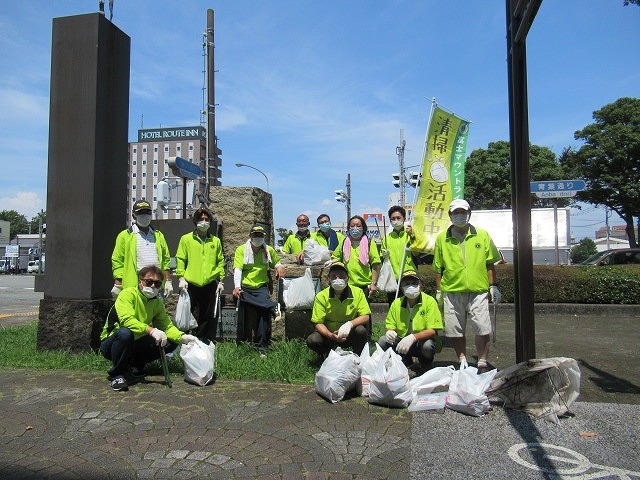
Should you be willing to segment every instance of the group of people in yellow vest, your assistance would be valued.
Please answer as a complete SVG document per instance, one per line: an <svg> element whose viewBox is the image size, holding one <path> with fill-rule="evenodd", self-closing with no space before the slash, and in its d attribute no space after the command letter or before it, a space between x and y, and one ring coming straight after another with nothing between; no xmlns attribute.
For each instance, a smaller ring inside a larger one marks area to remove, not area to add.
<svg viewBox="0 0 640 480"><path fill-rule="evenodd" d="M330 285L315 296L311 319L316 329L307 339L307 346L322 356L337 346L351 347L359 354L371 337L371 310L368 297L376 290L382 260L388 259L399 284L398 292L388 292L389 310L385 321L386 333L377 341L383 349L393 348L409 365L415 356L423 368L428 368L442 345L441 334L450 337L461 361L466 356L465 333L467 317L472 325L480 370L487 368L491 324L487 299L500 302L494 266L501 256L487 232L469 224L471 209L466 200L456 199L449 206L451 226L436 238L433 266L437 276L435 297L426 293L411 252L424 248L425 239L406 222L406 211L400 206L390 207L388 214L393 230L383 238L381 250L368 238L366 221L358 214L349 219L347 236L332 229L329 215L323 214L317 218L317 231L311 234L307 215L297 216L297 231L286 239L282 250L301 259L306 240L313 239L332 254L328 274ZM160 357L160 345L166 353L197 338L212 341L216 338L217 323L213 313L218 295L222 292L225 267L221 242L210 230L213 214L203 207L193 213L194 230L181 237L175 257L179 289L188 292L198 325L193 334L178 330L167 315L162 298L174 293L170 275L170 252L163 234L151 226L152 212L150 203L142 199L133 204L133 225L117 236L112 256L114 315L109 315L102 332L100 352L113 363L108 373L114 391L126 390L132 378L144 376L144 365ZM271 317L280 306L271 300L268 287L272 270L278 279L285 274L277 251L265 242L267 232L261 224L251 226L248 240L235 250L233 265L233 296L238 302L238 340L252 342L261 354L265 356L271 337Z"/></svg>
<svg viewBox="0 0 640 480"><path fill-rule="evenodd" d="M392 348L409 366L416 357L423 369L429 368L436 353L442 349L442 335L450 338L460 361L466 360L466 324L469 319L475 339L478 371L486 370L492 328L487 300L500 303L501 295L496 284L495 264L502 258L487 232L470 224L471 209L469 203L462 199L454 199L449 206L448 212L452 225L436 237L432 266L435 272L436 288L433 296L424 291L424 285L411 252L424 250L428 240L406 222L406 210L399 206L392 206L387 213L393 230L383 238L380 252L375 242L368 239L366 221L358 215L349 218L347 236L332 231L329 216L324 214L318 217L318 230L313 234L309 233L309 218L301 214L297 219L298 231L288 237L283 249L286 253L301 255L305 241L312 239L329 248L333 261L329 268L329 286L316 295L312 313L315 330L307 339L308 347L324 356L336 346L351 346L357 353L361 352L370 337L371 311L368 301L370 294L376 291L381 264L385 259L390 263L399 286L396 292L388 292L389 309L385 321L385 333L377 342L384 349ZM331 245L332 233L339 240Z"/></svg>

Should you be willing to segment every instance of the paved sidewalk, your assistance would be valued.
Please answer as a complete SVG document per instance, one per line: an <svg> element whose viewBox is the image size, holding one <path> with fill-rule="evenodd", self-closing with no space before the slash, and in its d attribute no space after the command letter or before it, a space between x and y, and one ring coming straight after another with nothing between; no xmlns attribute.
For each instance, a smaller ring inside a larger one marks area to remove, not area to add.
<svg viewBox="0 0 640 480"><path fill-rule="evenodd" d="M218 380L213 386L195 387L174 376L174 388L168 389L160 376L149 376L146 382L132 386L128 392L112 392L105 374L61 371L0 370L0 479L126 479L199 478L222 479L421 479L429 477L479 479L561 479L613 478L640 479L640 371L637 367L640 319L635 310L625 315L591 308L569 314L558 307L536 316L536 349L538 357L566 356L578 359L582 372L580 398L571 411L576 415L553 424L498 407L480 419L449 411L413 414L405 410L373 406L359 396L331 404L317 396L313 386ZM498 315L498 336L489 356L493 365L502 369L514 363L513 318L507 311ZM450 364L456 359L453 350L447 347L436 358L436 365Z"/></svg>
<svg viewBox="0 0 640 480"><path fill-rule="evenodd" d="M615 478L640 479L640 406L579 402L571 409L576 415L556 425L541 420L533 421L523 414L496 407L486 417L470 417L451 411L410 413L406 410L373 406L357 396L332 405L316 395L313 386L221 381L209 387L192 386L176 378L171 390L163 384L163 377L148 377L146 383L135 385L127 392L113 392L100 373L0 371L0 479L187 479L196 478L219 479L364 479L483 478L500 479Z"/></svg>

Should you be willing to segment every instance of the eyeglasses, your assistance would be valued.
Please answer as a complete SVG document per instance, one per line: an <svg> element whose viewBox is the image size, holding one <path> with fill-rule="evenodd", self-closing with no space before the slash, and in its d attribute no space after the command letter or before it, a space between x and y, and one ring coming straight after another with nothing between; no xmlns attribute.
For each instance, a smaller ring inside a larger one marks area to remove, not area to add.
<svg viewBox="0 0 640 480"><path fill-rule="evenodd" d="M162 280L144 279L143 280L144 282L147 287L156 286L154 287L160 288L162 285Z"/></svg>

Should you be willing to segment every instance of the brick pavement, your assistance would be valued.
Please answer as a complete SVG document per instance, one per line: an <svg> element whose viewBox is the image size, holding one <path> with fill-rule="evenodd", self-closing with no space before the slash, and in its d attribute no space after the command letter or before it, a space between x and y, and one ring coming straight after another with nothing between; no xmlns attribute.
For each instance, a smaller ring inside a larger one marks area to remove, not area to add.
<svg viewBox="0 0 640 480"><path fill-rule="evenodd" d="M231 479L241 478L379 479L408 477L410 459L411 415L404 409L391 409L370 405L365 399L353 398L333 405L317 396L313 386L218 381L215 385L201 388L176 380L172 389L167 388L160 377L149 377L145 384L135 385L127 392L113 392L101 374L89 373L14 370L0 372L0 414L4 419L0 428L0 479L91 478L99 479L192 478Z"/></svg>

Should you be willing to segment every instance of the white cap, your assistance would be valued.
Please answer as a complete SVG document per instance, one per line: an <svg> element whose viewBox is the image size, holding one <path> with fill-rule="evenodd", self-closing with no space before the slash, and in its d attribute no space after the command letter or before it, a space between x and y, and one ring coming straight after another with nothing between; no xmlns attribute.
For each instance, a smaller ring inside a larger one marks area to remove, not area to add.
<svg viewBox="0 0 640 480"><path fill-rule="evenodd" d="M467 211L471 211L470 205L469 204L466 200L462 199L454 199L451 203L449 207L449 212L453 212L457 209L463 209Z"/></svg>

